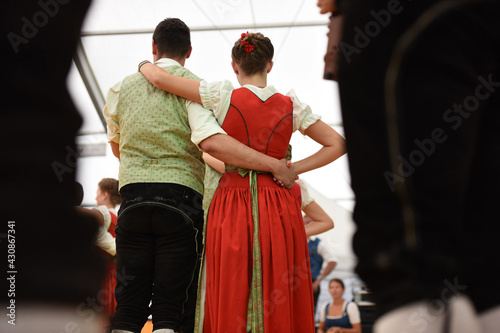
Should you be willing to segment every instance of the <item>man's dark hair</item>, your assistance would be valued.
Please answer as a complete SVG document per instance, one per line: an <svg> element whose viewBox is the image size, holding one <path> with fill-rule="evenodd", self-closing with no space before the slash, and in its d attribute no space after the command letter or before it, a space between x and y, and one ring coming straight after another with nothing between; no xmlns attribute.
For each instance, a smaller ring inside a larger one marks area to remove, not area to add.
<svg viewBox="0 0 500 333"><path fill-rule="evenodd" d="M158 48L159 55L174 58L184 57L189 51L191 45L190 38L190 29L184 22L176 18L167 18L158 24L153 34L153 38Z"/></svg>

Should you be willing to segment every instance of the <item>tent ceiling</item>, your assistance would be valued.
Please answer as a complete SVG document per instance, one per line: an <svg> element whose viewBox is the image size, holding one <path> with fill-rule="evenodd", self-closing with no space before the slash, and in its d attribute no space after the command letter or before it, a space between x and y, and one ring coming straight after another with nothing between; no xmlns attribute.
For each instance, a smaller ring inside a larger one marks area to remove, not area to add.
<svg viewBox="0 0 500 333"><path fill-rule="evenodd" d="M143 0L139 2L135 0L121 0L118 6L116 1L108 0L94 0L83 29L83 35L107 32L120 33L126 31L139 31L148 32L153 30L158 22L167 17L177 17L182 19L193 31L211 29L221 29L232 27L239 29L250 29L258 27L278 25L285 26L325 23L327 18L319 14L315 4L310 1L300 0L290 0L286 1L276 0L271 1L267 0L190 0L186 1L174 0Z"/></svg>

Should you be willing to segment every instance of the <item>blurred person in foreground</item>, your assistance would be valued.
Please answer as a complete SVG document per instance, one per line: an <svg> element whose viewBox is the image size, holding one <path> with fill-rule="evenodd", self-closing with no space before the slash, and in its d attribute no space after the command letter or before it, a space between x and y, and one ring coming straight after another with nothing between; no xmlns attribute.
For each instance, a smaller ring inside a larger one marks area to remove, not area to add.
<svg viewBox="0 0 500 333"><path fill-rule="evenodd" d="M351 0L336 2L344 20L339 48L338 78L352 184L356 201L354 217L357 227L353 242L358 261L356 272L371 290L380 316L374 328L376 332L497 332L500 319L500 293L496 292L500 275L500 265L498 257L498 229L495 225L497 197L489 191L500 187L500 112L500 1L446 1Z"/></svg>
<svg viewBox="0 0 500 333"><path fill-rule="evenodd" d="M98 319L87 300L95 298L100 286L104 266L92 245L97 229L97 222L93 219L77 215L74 209L76 162L75 136L82 121L66 87L66 79L76 47L82 22L91 1L52 2L50 10L53 16L46 15L47 3L33 0L21 1L5 0L0 4L0 58L3 64L0 92L2 107L0 114L0 206L0 234L8 236L0 239L0 248L7 266L7 250L12 250L9 267L2 265L3 271L11 280L8 286L3 285L1 332L37 332L44 333L69 330L93 333ZM48 20L41 25L40 17Z"/></svg>

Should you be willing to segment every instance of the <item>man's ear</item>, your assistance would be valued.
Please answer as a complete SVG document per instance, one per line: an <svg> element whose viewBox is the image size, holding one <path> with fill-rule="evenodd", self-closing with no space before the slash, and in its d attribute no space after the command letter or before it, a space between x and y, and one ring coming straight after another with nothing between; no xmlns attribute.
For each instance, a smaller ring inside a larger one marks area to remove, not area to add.
<svg viewBox="0 0 500 333"><path fill-rule="evenodd" d="M156 44L154 40L152 40L152 53L154 57L158 52L158 49Z"/></svg>
<svg viewBox="0 0 500 333"><path fill-rule="evenodd" d="M190 56L192 52L192 46L190 46L190 48L186 56L186 58L187 60Z"/></svg>

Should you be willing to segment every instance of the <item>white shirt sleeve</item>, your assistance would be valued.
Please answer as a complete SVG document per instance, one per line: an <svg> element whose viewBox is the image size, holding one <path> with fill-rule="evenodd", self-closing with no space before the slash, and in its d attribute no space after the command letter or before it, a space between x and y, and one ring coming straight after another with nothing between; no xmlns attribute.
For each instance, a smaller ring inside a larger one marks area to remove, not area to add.
<svg viewBox="0 0 500 333"><path fill-rule="evenodd" d="M322 239L318 244L317 250L319 255L323 258L324 261L328 263L333 261L337 262L338 260L331 245L329 244L327 240L323 239Z"/></svg>
<svg viewBox="0 0 500 333"><path fill-rule="evenodd" d="M117 111L117 107L119 100L119 94L122 82L122 80L114 85L110 88L107 94L106 100L106 104L104 108L103 113L107 123L107 130L108 142L114 142L119 143L120 139L120 134L119 121Z"/></svg>
<svg viewBox="0 0 500 333"><path fill-rule="evenodd" d="M301 191L301 209L303 210L306 206L315 201L314 198L311 197L307 186L303 180L299 178L299 179L296 180L296 182L299 186Z"/></svg>
<svg viewBox="0 0 500 333"><path fill-rule="evenodd" d="M104 219L104 224L100 227L102 227L106 230L108 230L110 226L111 222L111 216L108 209L105 205L101 205L96 207L96 209L102 214Z"/></svg>
<svg viewBox="0 0 500 333"><path fill-rule="evenodd" d="M203 79L200 83L199 91L203 107L204 107L213 111L215 117L220 125L223 123L229 109L231 98L232 91L234 90L234 87L230 81L222 81L208 82Z"/></svg>
<svg viewBox="0 0 500 333"><path fill-rule="evenodd" d="M347 307L347 313L351 324L356 324L361 322L359 309L357 305L353 302L350 302Z"/></svg>
<svg viewBox="0 0 500 333"><path fill-rule="evenodd" d="M327 303L325 303L322 307L320 313L320 322L325 322L326 320L326 316L325 314L327 305L329 304Z"/></svg>
<svg viewBox="0 0 500 333"><path fill-rule="evenodd" d="M216 118L211 110L206 109L199 104L191 101L186 101L186 107L188 114L188 118L191 130L191 138L192 142L198 146L200 142L213 135L218 134L227 134L220 126L217 122Z"/></svg>
<svg viewBox="0 0 500 333"><path fill-rule="evenodd" d="M111 217L107 207L102 205L95 208L103 215L104 220L104 224L99 227L95 242L96 246L97 246L111 255L114 256L116 255L116 246L115 239L108 231L111 221Z"/></svg>
<svg viewBox="0 0 500 333"><path fill-rule="evenodd" d="M292 90L287 93L288 98L289 96L293 103L293 118L294 122L293 131L299 130L303 135L305 130L311 125L317 121L322 118L318 115L313 114L309 105L301 102L296 95L294 90Z"/></svg>

